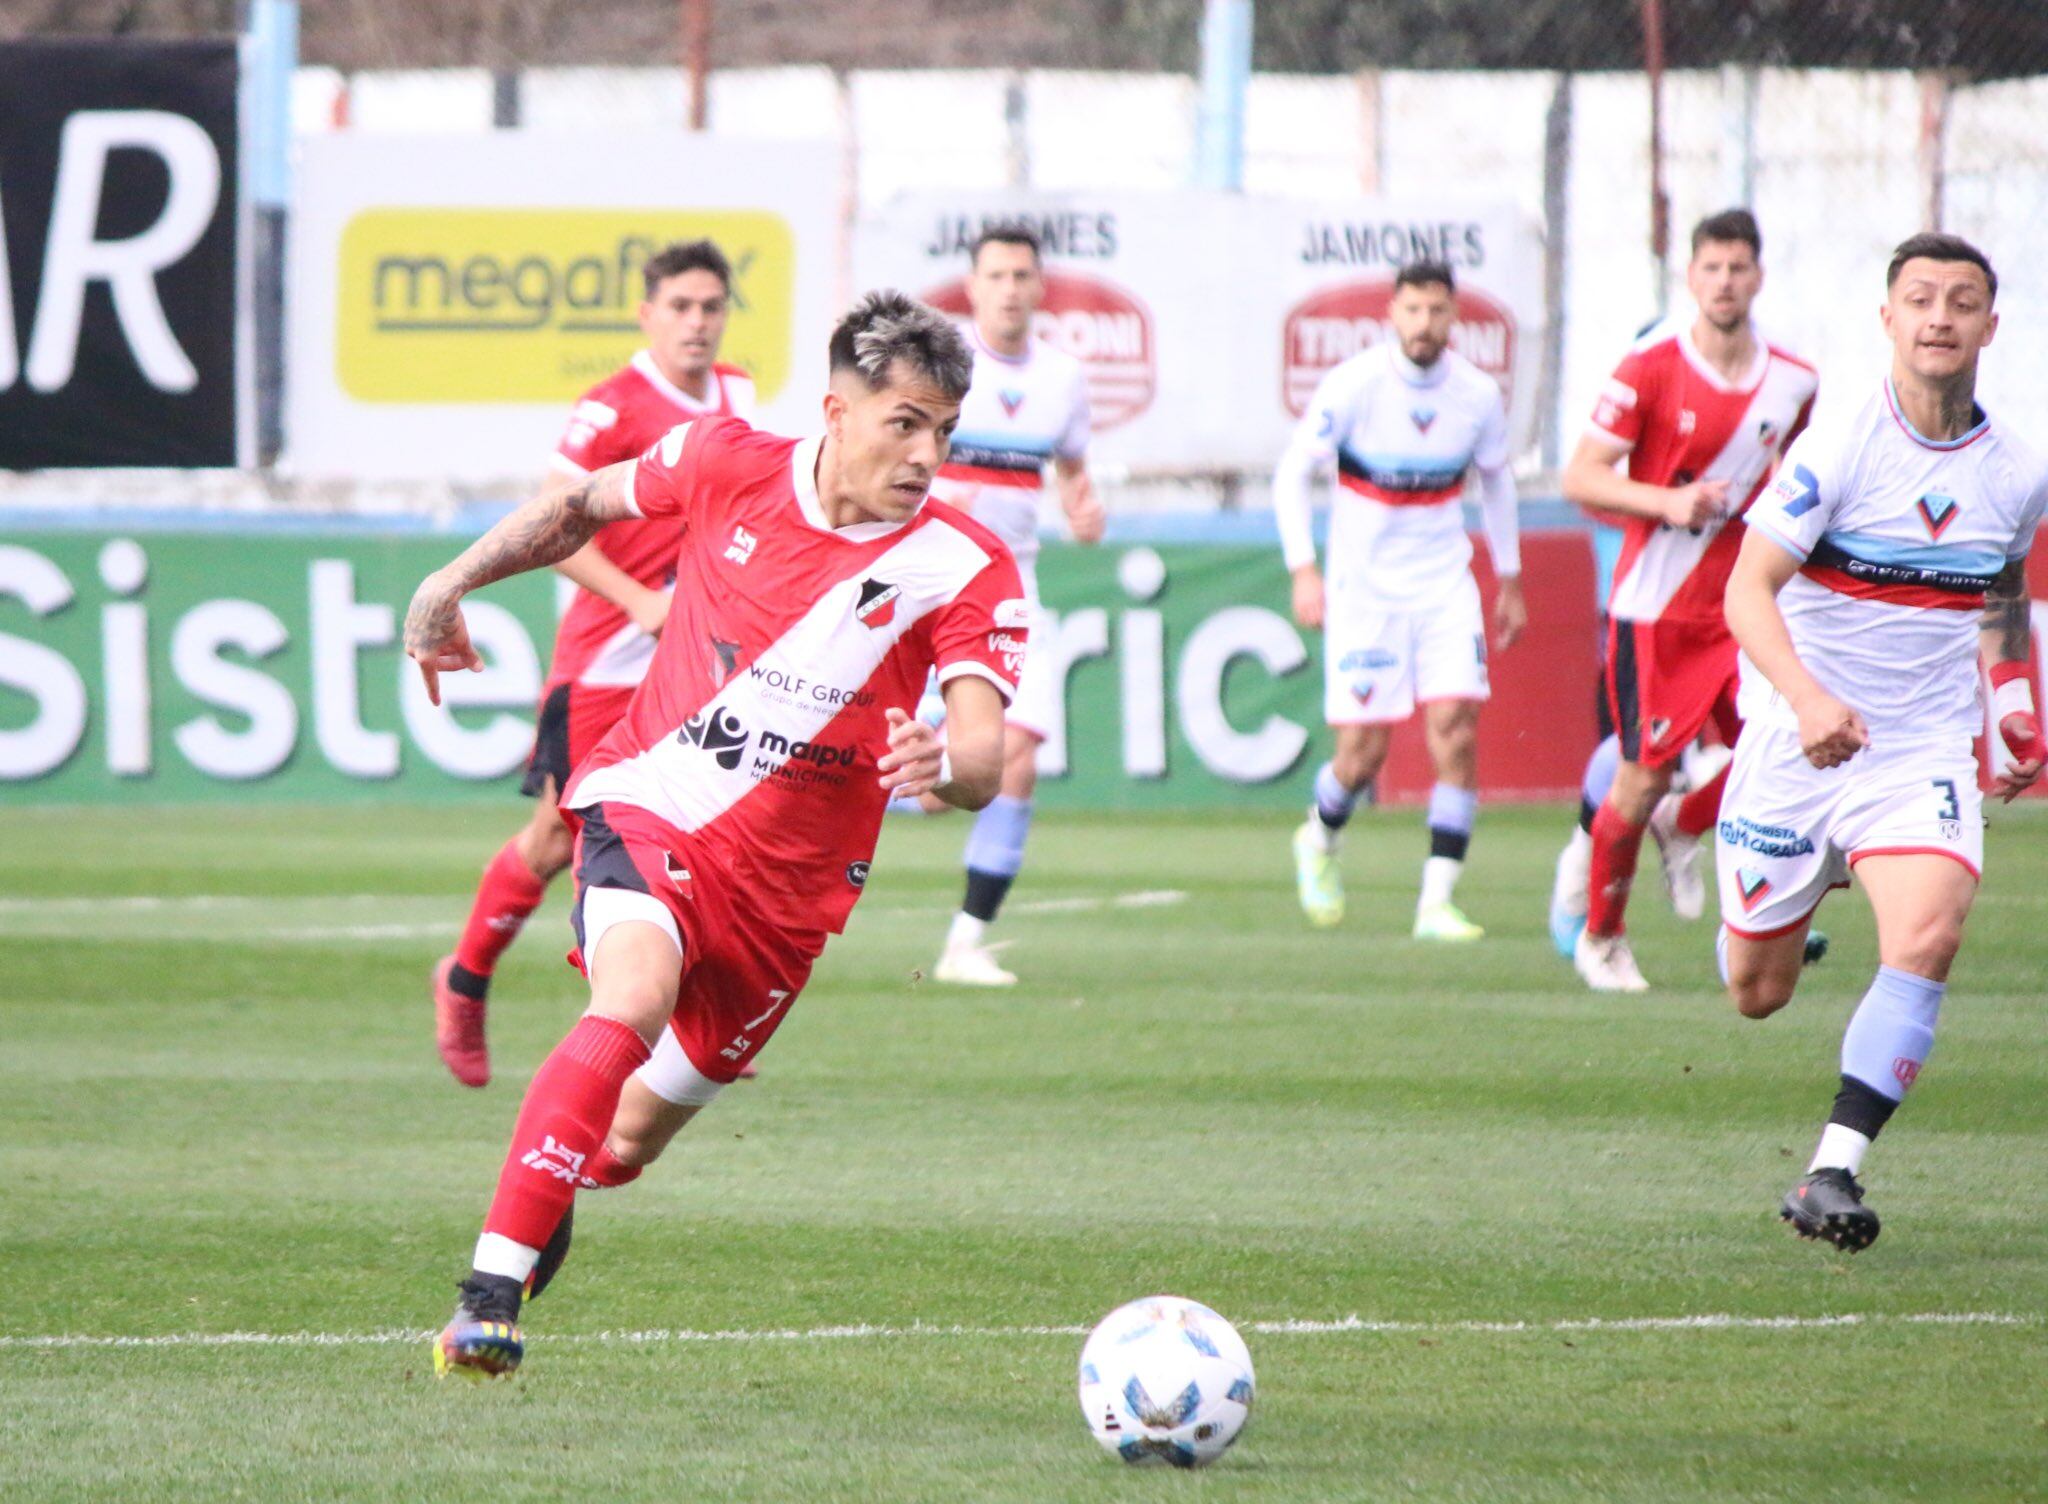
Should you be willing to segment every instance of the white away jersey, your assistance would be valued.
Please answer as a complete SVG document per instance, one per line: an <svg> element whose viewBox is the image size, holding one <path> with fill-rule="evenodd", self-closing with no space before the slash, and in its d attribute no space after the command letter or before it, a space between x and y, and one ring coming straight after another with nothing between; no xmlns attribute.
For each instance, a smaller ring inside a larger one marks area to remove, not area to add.
<svg viewBox="0 0 2048 1504"><path fill-rule="evenodd" d="M1888 382L1853 415L1810 431L1793 444L1776 479L1751 510L1748 523L1804 562L1778 598L1794 646L1805 666L1829 691L1863 715L1876 741L1968 737L1982 728L1977 665L1979 624L1987 586L2009 560L2026 556L2048 500L2048 466L2006 428L1983 415L1968 433L1953 441L1931 441L1911 429ZM1745 718L1796 727L1797 715L1744 655L1740 704Z"/></svg>
<svg viewBox="0 0 2048 1504"><path fill-rule="evenodd" d="M1468 572L1472 551L1463 521L1462 496L1467 469L1498 470L1507 464L1505 415L1499 388L1478 366L1448 348L1429 369L1417 367L1390 341L1373 345L1325 374L1290 443L1319 469L1334 460L1338 478L1328 541L1328 573L1332 589L1358 589L1389 605L1412 609L1445 598Z"/></svg>
<svg viewBox="0 0 2048 1504"><path fill-rule="evenodd" d="M1022 357L1009 357L990 350L969 321L963 332L975 356L971 387L962 405L948 460L932 488L932 496L961 507L997 534L1021 561L1037 554L1038 503L1045 465L1054 458L1079 459L1087 450L1090 422L1085 375L1079 360L1034 337Z"/></svg>

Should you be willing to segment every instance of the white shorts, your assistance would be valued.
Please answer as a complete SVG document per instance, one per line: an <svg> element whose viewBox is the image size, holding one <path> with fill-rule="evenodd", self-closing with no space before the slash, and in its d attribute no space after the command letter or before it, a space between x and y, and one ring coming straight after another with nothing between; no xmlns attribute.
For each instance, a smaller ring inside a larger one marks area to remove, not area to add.
<svg viewBox="0 0 2048 1504"><path fill-rule="evenodd" d="M592 887L583 891L583 937L586 970L593 980L599 944L605 932L615 924L628 921L648 922L663 930L675 944L679 957L684 949L675 921L666 906L646 894L618 888ZM648 1060L634 1074L661 1099L676 1105L706 1106L724 1086L702 1075L685 1055L673 1028L663 1027Z"/></svg>
<svg viewBox="0 0 2048 1504"><path fill-rule="evenodd" d="M1333 585L1326 597L1325 648L1325 720L1330 725L1406 721L1420 702L1444 699L1486 700L1489 696L1484 623L1477 584L1468 572L1442 601L1423 609L1390 609L1367 592Z"/></svg>
<svg viewBox="0 0 2048 1504"><path fill-rule="evenodd" d="M1803 924L1831 888L1847 886L1850 870L1864 857L1885 854L1936 854L1950 857L1979 877L1983 858L1983 823L1977 764L1968 739L1914 744L1883 738L1843 766L1821 771L1806 761L1796 729L1752 721L1737 743L1717 827L1717 866L1723 921L1731 932L1749 939L1772 939Z"/></svg>
<svg viewBox="0 0 2048 1504"><path fill-rule="evenodd" d="M1005 722L1045 739L1061 721L1058 684L1049 643L1047 615L1040 600L1033 566L1020 560L1019 571L1030 608L1029 634L1023 667L1018 678L1016 698L1006 711Z"/></svg>

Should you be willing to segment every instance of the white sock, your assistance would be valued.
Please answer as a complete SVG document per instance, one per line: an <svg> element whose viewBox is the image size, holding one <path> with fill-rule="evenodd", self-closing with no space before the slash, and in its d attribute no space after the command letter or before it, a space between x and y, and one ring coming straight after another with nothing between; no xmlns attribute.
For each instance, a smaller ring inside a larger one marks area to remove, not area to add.
<svg viewBox="0 0 2048 1504"><path fill-rule="evenodd" d="M1310 804L1306 828L1311 832L1313 842L1322 853L1333 855L1337 852L1342 831L1326 824L1322 819L1316 805Z"/></svg>
<svg viewBox="0 0 2048 1504"><path fill-rule="evenodd" d="M1427 909L1450 902L1463 865L1462 861L1450 857L1432 856L1425 860L1418 908Z"/></svg>
<svg viewBox="0 0 2048 1504"><path fill-rule="evenodd" d="M1859 1172L1865 1153L1872 1142L1871 1138L1854 1129L1832 1122L1825 1126L1815 1154L1808 1168L1808 1173L1824 1168L1843 1168L1853 1176Z"/></svg>
<svg viewBox="0 0 2048 1504"><path fill-rule="evenodd" d="M987 927L986 922L959 910L955 915L946 939L946 950L959 948L980 946Z"/></svg>
<svg viewBox="0 0 2048 1504"><path fill-rule="evenodd" d="M479 1237L472 1263L475 1272L504 1276L524 1283L538 1262L540 1250L519 1244L502 1235L486 1232Z"/></svg>

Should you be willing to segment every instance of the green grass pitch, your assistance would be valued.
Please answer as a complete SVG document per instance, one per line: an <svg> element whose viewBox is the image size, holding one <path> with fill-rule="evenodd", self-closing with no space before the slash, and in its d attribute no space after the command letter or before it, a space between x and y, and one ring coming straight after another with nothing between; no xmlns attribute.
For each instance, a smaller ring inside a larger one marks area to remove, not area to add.
<svg viewBox="0 0 2048 1504"><path fill-rule="evenodd" d="M1995 811L1989 869L1931 1067L1867 1166L1885 1235L1855 1260L1792 1239L1774 1216L1831 1100L1840 1031L1876 960L1861 895L1836 895L1822 912L1836 949L1788 1012L1764 1025L1740 1021L1714 989L1708 926L1671 920L1647 856L1635 934L1653 994L1619 1001L1582 993L1541 930L1562 810L1486 810L1460 898L1491 933L1477 948L1427 949L1405 939L1424 837L1413 811L1362 816L1347 846L1352 915L1338 931L1309 933L1295 909L1284 817L1045 819L1001 933L1024 983L1008 995L953 993L921 980L955 896L962 818L891 820L866 898L766 1057L634 1188L582 1199L572 1260L528 1318L528 1364L511 1384L436 1383L424 1336L449 1310L527 1075L580 1007L559 888L501 969L493 1015L497 1081L480 1093L454 1086L432 1052L425 972L450 941L480 866L524 810L6 811L0 823L0 1498L16 1500L1418 1500L2020 1500L2048 1495L2048 1070L2040 1012L2048 964L2048 813ZM1073 1399L1079 1331L1122 1300L1160 1290L1200 1298L1241 1324L1259 1369L1258 1407L1238 1449L1203 1475L1127 1470L1090 1442ZM1720 1326L1598 1324L1709 1315L1743 1318ZM223 1333L306 1334L284 1343L193 1341Z"/></svg>

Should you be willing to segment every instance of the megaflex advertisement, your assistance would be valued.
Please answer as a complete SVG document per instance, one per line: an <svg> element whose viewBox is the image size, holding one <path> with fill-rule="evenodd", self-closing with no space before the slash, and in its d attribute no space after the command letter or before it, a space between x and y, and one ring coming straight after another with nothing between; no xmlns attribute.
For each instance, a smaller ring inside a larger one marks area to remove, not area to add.
<svg viewBox="0 0 2048 1504"><path fill-rule="evenodd" d="M293 243L287 465L308 476L501 482L539 477L579 395L623 366L645 343L637 322L646 259L673 241L709 237L721 247L734 270L722 358L754 376L763 427L801 433L815 424L834 289L833 157L829 147L705 140L676 134L596 138L510 133L427 139L348 134L306 141Z"/></svg>
<svg viewBox="0 0 2048 1504"><path fill-rule="evenodd" d="M1345 203L1282 200L1192 191L1168 194L921 193L897 197L860 225L854 251L858 286L899 286L964 319L969 316L966 282L971 246L988 225L1021 221L1041 236L1047 288L1036 322L1037 336L1080 359L1088 373L1099 457L1145 470L1262 469L1272 464L1322 376L1341 361L1390 336L1387 315L1394 275L1405 264L1430 258L1450 265L1459 287L1451 344L1502 384L1516 447L1532 442L1536 417L1536 365L1543 333L1542 246L1536 223L1509 206L1363 200Z"/></svg>

